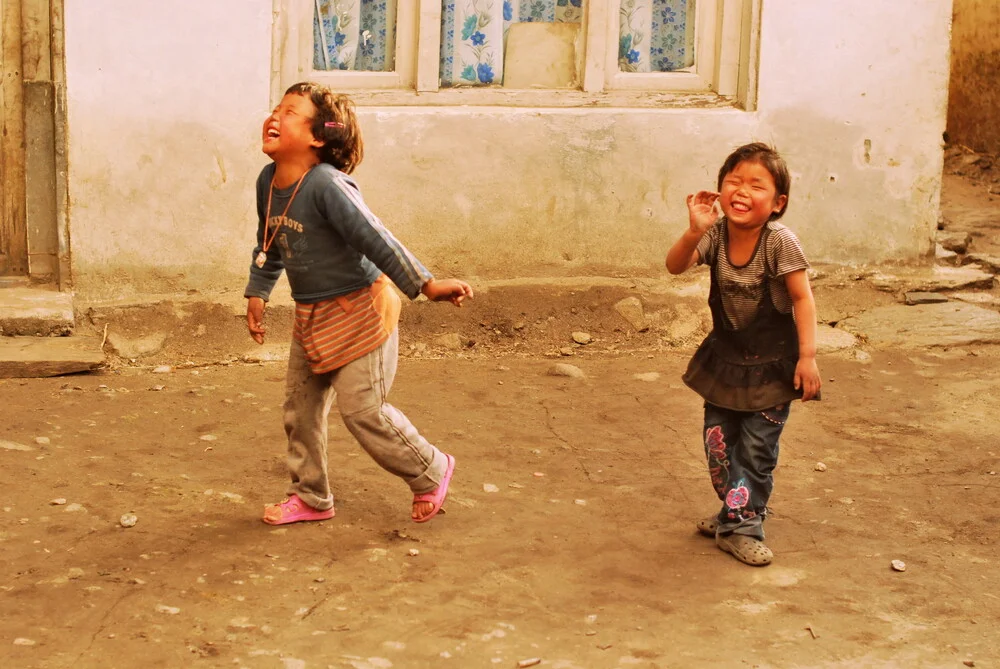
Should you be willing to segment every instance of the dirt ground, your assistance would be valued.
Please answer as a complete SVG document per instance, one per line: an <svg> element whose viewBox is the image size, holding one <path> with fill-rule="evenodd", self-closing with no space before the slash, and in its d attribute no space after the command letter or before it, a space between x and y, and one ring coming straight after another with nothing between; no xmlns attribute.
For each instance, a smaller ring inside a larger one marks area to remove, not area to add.
<svg viewBox="0 0 1000 669"><path fill-rule="evenodd" d="M196 667L400 669L510 667L534 657L550 669L705 667L1000 667L1000 593L996 585L1000 452L994 415L1000 403L1000 347L980 346L909 351L865 349L871 359L839 354L820 357L824 401L795 406L785 434L767 531L776 562L765 569L743 566L694 531L694 521L718 508L704 465L698 399L678 378L704 328L704 294L694 289L684 301L654 293L645 300L663 319L647 332L632 332L610 306L647 284L625 280L551 290L521 286L486 292L465 310L422 304L406 311L402 332L404 357L391 400L458 463L446 513L423 526L410 522L408 489L369 460L333 415L330 451L338 514L332 521L275 528L259 522L262 506L281 499L286 481L281 423L284 364L280 361L244 362L228 352L247 338L231 311L192 307L185 314L193 334L134 364L123 358L103 372L72 377L0 381L6 423L0 437L0 464L6 484L0 513L0 666L13 668ZM949 174L944 208L953 221L976 221L977 250L995 243L1000 207L985 182ZM850 269L826 268L816 278L820 319L829 322L899 297L872 289ZM582 380L546 374L556 362L570 362L587 374ZM280 312L273 317L272 338L288 335ZM685 308L695 314L684 328L668 322ZM458 347L448 351L437 338L457 332ZM593 344L572 344L572 331L591 333ZM102 314L90 314L90 327L101 330ZM137 516L134 527L121 526L123 513Z"/></svg>

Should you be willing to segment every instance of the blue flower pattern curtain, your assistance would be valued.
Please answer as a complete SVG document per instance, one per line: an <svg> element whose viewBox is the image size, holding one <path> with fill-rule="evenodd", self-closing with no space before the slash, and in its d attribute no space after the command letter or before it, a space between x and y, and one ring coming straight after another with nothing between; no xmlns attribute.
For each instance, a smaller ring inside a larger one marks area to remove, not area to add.
<svg viewBox="0 0 1000 669"><path fill-rule="evenodd" d="M440 78L442 86L482 86L502 83L503 64L506 33L511 24L518 22L581 22L583 0L443 0L442 7L441 61Z"/></svg>
<svg viewBox="0 0 1000 669"><path fill-rule="evenodd" d="M667 72L689 67L694 63L694 40L693 21L689 21L689 16L693 19L694 0L621 0L620 15L619 70L623 72Z"/></svg>
<svg viewBox="0 0 1000 669"><path fill-rule="evenodd" d="M393 71L395 51L395 24L397 0L314 0L314 20L313 24L314 40L313 67L318 70Z"/></svg>
<svg viewBox="0 0 1000 669"><path fill-rule="evenodd" d="M509 26L517 22L581 22L584 0L442 0L441 86L483 86L502 83L504 47ZM392 71L394 67L396 0L314 0L314 69L322 70ZM696 0L620 0L619 69L624 72L668 72L691 66L694 62L692 11Z"/></svg>

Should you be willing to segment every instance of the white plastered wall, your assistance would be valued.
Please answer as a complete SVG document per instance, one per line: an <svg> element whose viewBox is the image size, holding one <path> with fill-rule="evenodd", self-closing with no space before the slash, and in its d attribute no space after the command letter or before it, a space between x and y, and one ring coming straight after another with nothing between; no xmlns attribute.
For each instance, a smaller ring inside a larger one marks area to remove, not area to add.
<svg viewBox="0 0 1000 669"><path fill-rule="evenodd" d="M356 175L369 204L433 271L491 278L593 274L658 274L667 248L686 223L685 194L714 186L717 169L733 146L755 139L774 143L788 159L794 178L786 224L798 232L812 260L853 263L919 259L930 252L937 217L948 80L950 3L853 0L833 4L767 0L763 3L757 109L542 109L491 107L381 107L361 110L368 156ZM272 0L179 0L171 4L92 0L66 6L70 214L74 281L79 295L94 300L186 291L242 291L255 229L253 184L266 159L259 151L259 128L269 105Z"/></svg>

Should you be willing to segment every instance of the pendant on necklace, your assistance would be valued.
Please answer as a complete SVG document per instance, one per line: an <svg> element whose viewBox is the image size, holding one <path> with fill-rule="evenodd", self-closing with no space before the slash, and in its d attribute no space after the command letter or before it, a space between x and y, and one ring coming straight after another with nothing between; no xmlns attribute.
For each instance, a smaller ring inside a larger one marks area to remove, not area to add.
<svg viewBox="0 0 1000 669"><path fill-rule="evenodd" d="M263 268L267 260L267 256L265 252L261 251L256 255L255 260L255 265L259 268Z"/></svg>

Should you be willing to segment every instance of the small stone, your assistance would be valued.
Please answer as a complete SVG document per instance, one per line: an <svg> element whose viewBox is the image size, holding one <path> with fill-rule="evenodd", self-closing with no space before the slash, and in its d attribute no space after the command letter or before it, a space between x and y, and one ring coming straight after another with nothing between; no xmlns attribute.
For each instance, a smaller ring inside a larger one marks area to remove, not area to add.
<svg viewBox="0 0 1000 669"><path fill-rule="evenodd" d="M557 363L547 370L547 375L554 376L559 376L578 379L586 377L585 373L579 368L573 365L562 363Z"/></svg>
<svg viewBox="0 0 1000 669"><path fill-rule="evenodd" d="M969 254L966 260L982 265L987 270L995 273L1000 272L1000 257L994 255L974 254Z"/></svg>
<svg viewBox="0 0 1000 669"><path fill-rule="evenodd" d="M7 450L20 451L25 452L35 450L31 447L20 443L3 440L0 440L0 448Z"/></svg>
<svg viewBox="0 0 1000 669"><path fill-rule="evenodd" d="M499 492L499 487L494 484L490 483L484 483L483 488L484 492L490 493L494 493Z"/></svg>
<svg viewBox="0 0 1000 669"><path fill-rule="evenodd" d="M148 389L151 391L159 392L164 390L165 386L161 385L155 385Z"/></svg>
<svg viewBox="0 0 1000 669"><path fill-rule="evenodd" d="M960 254L967 253L969 246L972 241L972 237L968 232L958 231L942 231L937 234L937 241L945 250Z"/></svg>
<svg viewBox="0 0 1000 669"><path fill-rule="evenodd" d="M40 436L34 439L35 443L39 445L48 445L52 442L49 437Z"/></svg>
<svg viewBox="0 0 1000 669"><path fill-rule="evenodd" d="M592 337L589 333L577 331L572 333L572 338L575 343L582 345L588 344L592 341Z"/></svg>
<svg viewBox="0 0 1000 669"><path fill-rule="evenodd" d="M939 293L914 291L905 293L905 303L911 306L923 304L930 304L948 302L948 297Z"/></svg>
<svg viewBox="0 0 1000 669"><path fill-rule="evenodd" d="M156 367L152 371L152 373L160 374L164 374L169 373L173 371L172 367L168 365L161 365Z"/></svg>
<svg viewBox="0 0 1000 669"><path fill-rule="evenodd" d="M534 472L533 475L534 477L538 477L540 478L545 476L545 473L541 472Z"/></svg>
<svg viewBox="0 0 1000 669"><path fill-rule="evenodd" d="M56 498L50 501L50 505L65 505L68 501L64 498Z"/></svg>
<svg viewBox="0 0 1000 669"><path fill-rule="evenodd" d="M573 349L569 347L563 347L559 349L560 355L567 357L572 356L575 354Z"/></svg>
<svg viewBox="0 0 1000 669"><path fill-rule="evenodd" d="M83 577L85 573L83 569L74 567L69 569L67 574L67 578L71 580L76 580Z"/></svg>
<svg viewBox="0 0 1000 669"><path fill-rule="evenodd" d="M408 555L412 557L419 556L420 552L417 548L412 548L408 550Z"/></svg>
<svg viewBox="0 0 1000 669"><path fill-rule="evenodd" d="M176 607L169 606L161 604L156 606L155 610L159 613L163 613L171 615L175 615L179 613L180 609Z"/></svg>
<svg viewBox="0 0 1000 669"><path fill-rule="evenodd" d="M891 563L891 568L898 572L902 572L906 571L906 565L904 561L898 560L892 560Z"/></svg>
<svg viewBox="0 0 1000 669"><path fill-rule="evenodd" d="M124 514L120 517L119 522L122 527L127 528L134 527L137 522L137 515L129 513L128 514Z"/></svg>
<svg viewBox="0 0 1000 669"><path fill-rule="evenodd" d="M460 350L462 347L462 339L458 333L450 333L436 337L433 341L434 345L450 350Z"/></svg>
<svg viewBox="0 0 1000 669"><path fill-rule="evenodd" d="M211 434L200 435L199 439L203 441L210 442L215 441L219 438L215 435Z"/></svg>
<svg viewBox="0 0 1000 669"><path fill-rule="evenodd" d="M574 499L574 504L581 506L586 506L588 502L584 499Z"/></svg>
<svg viewBox="0 0 1000 669"><path fill-rule="evenodd" d="M639 332L645 331L649 329L649 324L644 312L641 300L637 297L629 297L621 300L614 305L614 309L626 320L633 329Z"/></svg>
<svg viewBox="0 0 1000 669"><path fill-rule="evenodd" d="M36 645L36 641L26 638L20 637L13 640L13 645L22 646L32 646Z"/></svg>
<svg viewBox="0 0 1000 669"><path fill-rule="evenodd" d="M231 619L227 625L227 629L232 632L243 632L255 630L258 626L251 623L248 617L240 617Z"/></svg>
<svg viewBox="0 0 1000 669"><path fill-rule="evenodd" d="M938 263L942 264L959 265L961 262L960 255L947 249L939 243L935 243L935 259Z"/></svg>
<svg viewBox="0 0 1000 669"><path fill-rule="evenodd" d="M660 374L657 372L649 372L647 373L638 373L633 375L633 379L645 382L654 382L660 379Z"/></svg>
<svg viewBox="0 0 1000 669"><path fill-rule="evenodd" d="M78 503L74 503L66 506L65 511L68 512L81 512L86 513L87 509L82 505Z"/></svg>
<svg viewBox="0 0 1000 669"><path fill-rule="evenodd" d="M523 669L535 666L541 663L541 658L530 658L519 661L517 665L518 669Z"/></svg>
<svg viewBox="0 0 1000 669"><path fill-rule="evenodd" d="M823 472L827 471L827 466L825 463L821 462L817 462L815 466L814 465L814 470L818 472Z"/></svg>
<svg viewBox="0 0 1000 669"><path fill-rule="evenodd" d="M963 660L963 665L967 667L974 667L976 666L974 661L972 660Z"/></svg>

